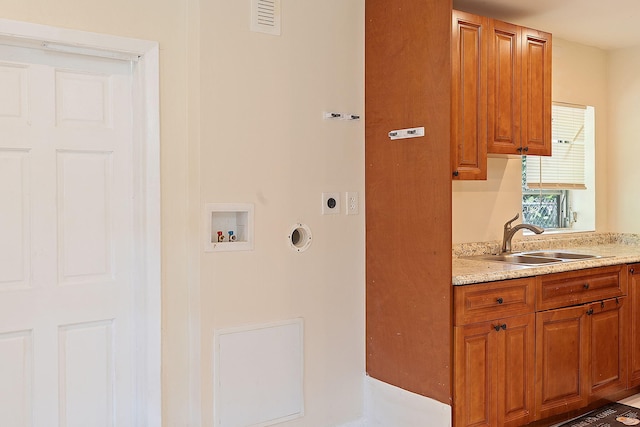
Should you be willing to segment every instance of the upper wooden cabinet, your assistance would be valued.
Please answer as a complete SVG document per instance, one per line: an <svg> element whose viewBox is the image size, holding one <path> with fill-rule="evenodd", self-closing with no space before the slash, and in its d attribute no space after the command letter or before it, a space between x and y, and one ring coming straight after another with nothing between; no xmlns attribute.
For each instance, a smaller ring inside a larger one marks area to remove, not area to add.
<svg viewBox="0 0 640 427"><path fill-rule="evenodd" d="M482 180L487 178L487 154L512 154L551 155L551 34L464 12L453 10L452 15L452 96L451 119L452 171L453 179Z"/></svg>
<svg viewBox="0 0 640 427"><path fill-rule="evenodd" d="M452 172L454 179L475 180L485 180L487 176L487 122L486 118L487 106L487 44L486 36L488 19L483 17L453 10L452 55L452 99L451 118Z"/></svg>
<svg viewBox="0 0 640 427"><path fill-rule="evenodd" d="M487 118L488 138L487 147L488 153L507 154L551 155L551 34L518 26L493 19L489 21L488 74L488 99Z"/></svg>
<svg viewBox="0 0 640 427"><path fill-rule="evenodd" d="M521 154L521 92L522 88L521 79L522 71L521 36L521 27L492 19L488 30L489 46L491 57L488 74L488 112L487 116L488 126L488 152L492 153L515 154Z"/></svg>

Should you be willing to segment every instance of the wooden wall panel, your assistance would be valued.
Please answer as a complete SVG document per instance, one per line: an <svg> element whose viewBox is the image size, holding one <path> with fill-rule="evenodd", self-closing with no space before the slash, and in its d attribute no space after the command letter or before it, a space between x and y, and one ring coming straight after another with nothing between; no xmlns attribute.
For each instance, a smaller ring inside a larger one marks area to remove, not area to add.
<svg viewBox="0 0 640 427"><path fill-rule="evenodd" d="M367 372L372 377L445 403L451 404L452 325L451 316L451 193L450 158L451 82L451 0L366 0L365 84L366 190L366 259L367 313L366 332ZM389 130L425 126L425 137L390 141Z"/></svg>

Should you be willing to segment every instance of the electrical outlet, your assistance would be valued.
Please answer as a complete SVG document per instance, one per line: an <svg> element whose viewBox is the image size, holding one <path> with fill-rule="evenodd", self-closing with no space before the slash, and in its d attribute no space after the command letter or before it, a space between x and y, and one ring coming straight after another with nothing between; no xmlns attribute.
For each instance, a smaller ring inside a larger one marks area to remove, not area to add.
<svg viewBox="0 0 640 427"><path fill-rule="evenodd" d="M347 215L359 215L359 197L358 192L346 192L346 206L345 210Z"/></svg>
<svg viewBox="0 0 640 427"><path fill-rule="evenodd" d="M322 193L322 214L324 215L339 214L341 210L340 207L340 198L341 196L339 192L329 192L325 193Z"/></svg>

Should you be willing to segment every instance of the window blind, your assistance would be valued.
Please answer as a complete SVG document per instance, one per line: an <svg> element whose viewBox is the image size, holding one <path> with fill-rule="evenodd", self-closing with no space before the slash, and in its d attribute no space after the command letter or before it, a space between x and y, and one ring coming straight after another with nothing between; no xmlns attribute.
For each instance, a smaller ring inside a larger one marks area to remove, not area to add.
<svg viewBox="0 0 640 427"><path fill-rule="evenodd" d="M525 161L526 165L526 183L528 189L586 189L585 180L585 107L581 106L562 104L552 104L552 156L543 157L539 156L527 156Z"/></svg>

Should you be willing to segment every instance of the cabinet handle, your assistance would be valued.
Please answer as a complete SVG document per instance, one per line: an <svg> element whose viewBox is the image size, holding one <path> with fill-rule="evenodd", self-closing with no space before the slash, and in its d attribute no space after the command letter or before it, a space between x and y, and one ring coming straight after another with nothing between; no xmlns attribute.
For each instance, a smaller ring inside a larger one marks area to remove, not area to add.
<svg viewBox="0 0 640 427"><path fill-rule="evenodd" d="M585 290L589 289L590 286L589 283L585 283L583 286Z"/></svg>
<svg viewBox="0 0 640 427"><path fill-rule="evenodd" d="M503 304L504 300L503 302L503 298L500 297L496 299L496 302L499 304Z"/></svg>
<svg viewBox="0 0 640 427"><path fill-rule="evenodd" d="M502 324L501 327L504 331L505 330L507 329L507 325L506 324Z"/></svg>
<svg viewBox="0 0 640 427"><path fill-rule="evenodd" d="M587 310L586 314L588 315L592 315L594 311L591 307L589 310Z"/></svg>
<svg viewBox="0 0 640 427"><path fill-rule="evenodd" d="M494 331L500 331L500 329L505 330L507 329L507 325L506 324L502 324L502 325L499 324L492 327L496 330Z"/></svg>
<svg viewBox="0 0 640 427"><path fill-rule="evenodd" d="M522 153L523 149L523 147L518 147L517 150L518 152Z"/></svg>
<svg viewBox="0 0 640 427"><path fill-rule="evenodd" d="M457 170L453 172L453 176L455 177L459 176L459 170L458 172Z"/></svg>
<svg viewBox="0 0 640 427"><path fill-rule="evenodd" d="M630 270L629 270L631 274L634 274L634 268L630 268Z"/></svg>
<svg viewBox="0 0 640 427"><path fill-rule="evenodd" d="M492 327L496 330L494 331L499 331L501 327L501 325L496 325Z"/></svg>
<svg viewBox="0 0 640 427"><path fill-rule="evenodd" d="M528 152L529 148L528 146L526 147L524 147L523 151L526 152Z"/></svg>

